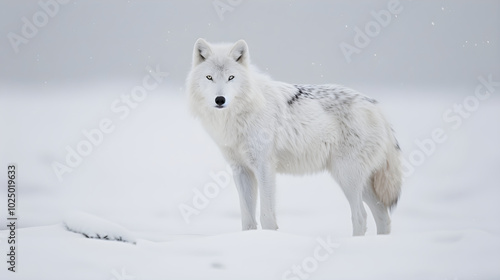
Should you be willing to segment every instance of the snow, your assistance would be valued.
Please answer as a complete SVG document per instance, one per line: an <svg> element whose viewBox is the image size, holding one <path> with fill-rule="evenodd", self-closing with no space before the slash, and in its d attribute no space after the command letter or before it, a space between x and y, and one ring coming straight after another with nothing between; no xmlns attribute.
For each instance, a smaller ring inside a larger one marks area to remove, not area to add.
<svg viewBox="0 0 500 280"><path fill-rule="evenodd" d="M89 238L120 241L127 242L134 244L136 243L135 237L125 228L113 222L82 212L71 212L64 218L63 223L64 227L69 231L84 235L85 237Z"/></svg>
<svg viewBox="0 0 500 280"><path fill-rule="evenodd" d="M51 279L113 279L113 273L128 275L139 279L297 279L301 274L285 273L301 266L301 272L312 279L491 279L498 277L498 253L500 246L498 236L478 230L444 231L416 234L395 234L391 236L372 236L361 238L333 238L338 245L330 255L325 249L321 253L327 260L319 261L316 270L306 259L314 258L315 249L322 246L314 238L280 232L260 231L230 233L158 243L140 239L137 244L90 239L68 232L61 226L54 226L22 229L22 250L18 253L21 257L19 269L15 275L3 273L9 279Z"/></svg>
<svg viewBox="0 0 500 280"><path fill-rule="evenodd" d="M165 84L148 95L127 118L122 120L109 107L116 98L128 90L118 86L77 89L72 88L44 93L44 99L15 87L2 91L16 94L2 94L1 111L10 116L9 122L2 121L0 130L13 132L15 137L3 138L2 159L18 164L18 273L9 272L4 261L0 268L0 279L247 279L493 279L499 277L500 243L498 171L500 152L494 148L500 139L500 132L495 123L500 117L498 91L485 101L456 130L440 116L473 92L473 87L460 92L435 94L431 91L398 95L399 90L364 89L364 93L377 99L393 124L406 158L416 148L415 139L428 139L435 128L442 128L448 137L445 143L437 143L434 152L406 179L401 200L393 213L393 233L388 236L376 236L374 220L370 217L367 237L352 238L348 203L338 187L327 174L301 177L278 176L278 231L241 232L238 201L234 186L220 187L219 192L186 223L178 209L181 204L192 205L196 189L203 193L204 188L225 174L226 165L215 146L195 119L189 115L183 90ZM112 120L116 127L71 173L65 173L60 183L51 167L53 161L65 162L66 145L73 147L86 138L80 130L97 128L103 117ZM81 234L66 231L63 220L77 231L130 237L137 244L86 238ZM7 252L6 238L9 233L2 222L0 252ZM332 253L322 249L320 240L332 242ZM6 209L5 199L1 199L0 209ZM6 221L6 212L2 210L0 220ZM74 210L90 214L71 214Z"/></svg>

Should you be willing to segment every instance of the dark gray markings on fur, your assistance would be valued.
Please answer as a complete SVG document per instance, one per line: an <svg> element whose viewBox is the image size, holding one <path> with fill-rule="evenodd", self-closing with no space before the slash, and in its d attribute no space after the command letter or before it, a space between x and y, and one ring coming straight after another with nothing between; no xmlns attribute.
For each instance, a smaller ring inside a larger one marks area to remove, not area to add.
<svg viewBox="0 0 500 280"><path fill-rule="evenodd" d="M396 137L394 135L395 146L395 148L399 151L401 151L401 149L398 141ZM393 127L391 125L391 130L393 133L394 134L395 134L395 131Z"/></svg>
<svg viewBox="0 0 500 280"><path fill-rule="evenodd" d="M363 95L351 89L336 85L330 85L293 85L297 90L295 94L287 101L290 106L305 98L309 99L322 100L321 104L325 111L336 112L343 112L357 101L369 102L374 105L378 103L376 100Z"/></svg>
<svg viewBox="0 0 500 280"><path fill-rule="evenodd" d="M298 86L294 86L296 87L298 91L297 92L288 102L289 105L291 105L295 102L298 101L299 98L303 96L307 97L311 94L309 92L302 90L304 89Z"/></svg>
<svg viewBox="0 0 500 280"><path fill-rule="evenodd" d="M371 98L364 96L366 97L363 97L364 100L369 102L373 104L377 104L379 102L376 100Z"/></svg>

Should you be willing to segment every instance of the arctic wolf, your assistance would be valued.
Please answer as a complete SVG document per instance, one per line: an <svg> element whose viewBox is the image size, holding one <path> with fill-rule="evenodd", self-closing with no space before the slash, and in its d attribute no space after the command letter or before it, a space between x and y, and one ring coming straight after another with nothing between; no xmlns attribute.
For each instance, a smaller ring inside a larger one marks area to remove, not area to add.
<svg viewBox="0 0 500 280"><path fill-rule="evenodd" d="M219 147L223 155L233 169L234 180L239 193L243 230L256 229L256 200L259 192L261 212L260 220L262 228L274 230L278 228L275 211L276 173L303 174L328 171L342 189L350 205L354 235L364 235L366 231L366 212L363 205L364 200L374 215L378 234L390 234L391 223L389 211L396 204L401 192L402 177L399 146L391 128L378 107L376 101L353 90L337 85L295 85L274 81L254 68L250 63L249 49L245 41L241 40L233 44L211 44L199 38L194 45L192 65L187 81L190 106L194 115L200 120L208 133Z"/></svg>

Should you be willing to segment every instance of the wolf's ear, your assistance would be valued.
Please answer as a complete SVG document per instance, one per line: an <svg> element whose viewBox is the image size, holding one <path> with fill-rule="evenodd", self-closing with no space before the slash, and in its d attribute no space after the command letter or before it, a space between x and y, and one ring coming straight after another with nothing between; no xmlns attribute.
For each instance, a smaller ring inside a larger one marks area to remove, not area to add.
<svg viewBox="0 0 500 280"><path fill-rule="evenodd" d="M248 47L245 41L243 40L238 40L234 45L231 50L229 54L235 61L245 65L249 65L249 54Z"/></svg>
<svg viewBox="0 0 500 280"><path fill-rule="evenodd" d="M212 51L208 43L204 39L200 38L199 38L196 42L194 46L193 57L193 67L196 66L206 60L212 53Z"/></svg>

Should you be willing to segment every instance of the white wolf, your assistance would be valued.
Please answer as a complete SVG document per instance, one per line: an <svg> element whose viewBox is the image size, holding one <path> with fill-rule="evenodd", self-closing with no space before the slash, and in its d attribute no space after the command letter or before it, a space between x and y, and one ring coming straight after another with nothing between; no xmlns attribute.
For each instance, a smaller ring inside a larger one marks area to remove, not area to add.
<svg viewBox="0 0 500 280"><path fill-rule="evenodd" d="M341 187L350 205L354 235L364 235L366 230L366 212L363 205L364 200L373 213L379 234L390 234L389 209L396 205L401 191L402 177L399 146L390 126L377 106L376 101L352 90L338 85L295 85L274 81L254 68L250 63L249 50L245 41L241 40L233 44L210 44L201 38L195 43L191 70L187 79L187 87L192 111L218 146L232 168L236 186L239 193L243 230L256 229L256 195L260 193L261 216L260 221L263 229L277 229L275 210L275 173L301 174L328 171Z"/></svg>

